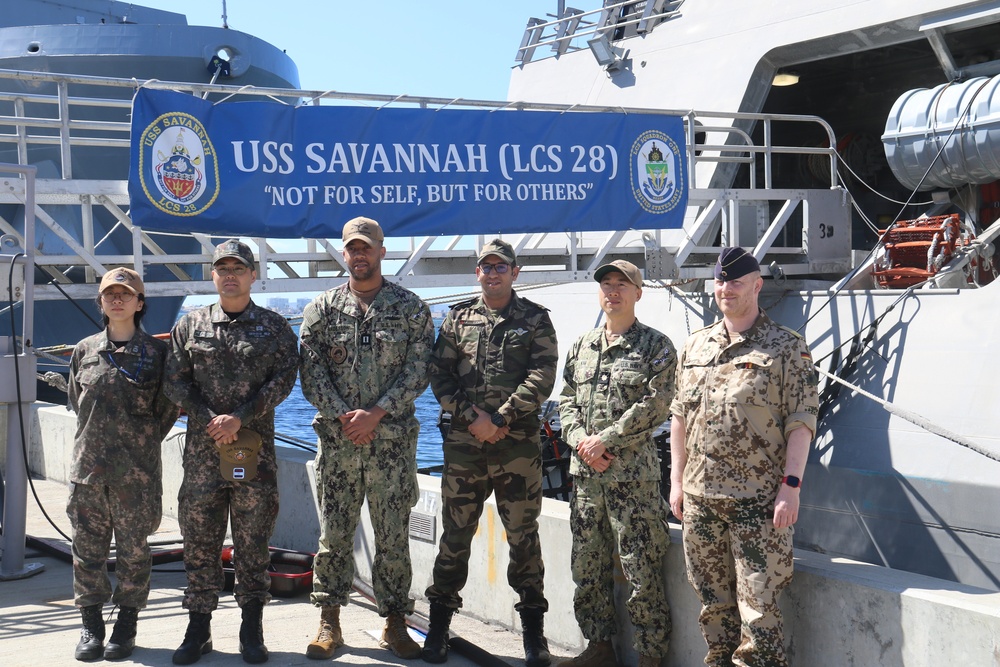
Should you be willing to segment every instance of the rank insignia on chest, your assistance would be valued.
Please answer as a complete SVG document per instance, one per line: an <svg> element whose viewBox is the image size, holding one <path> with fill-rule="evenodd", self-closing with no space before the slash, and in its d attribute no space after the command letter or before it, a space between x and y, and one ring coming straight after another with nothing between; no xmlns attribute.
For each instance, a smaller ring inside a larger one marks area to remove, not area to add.
<svg viewBox="0 0 1000 667"><path fill-rule="evenodd" d="M371 343L372 337L370 333L363 333L360 337L361 344L366 345L370 345Z"/></svg>
<svg viewBox="0 0 1000 667"><path fill-rule="evenodd" d="M337 364L342 364L346 359L347 355L347 351L345 347L340 345L333 347L330 351L330 355L333 362Z"/></svg>

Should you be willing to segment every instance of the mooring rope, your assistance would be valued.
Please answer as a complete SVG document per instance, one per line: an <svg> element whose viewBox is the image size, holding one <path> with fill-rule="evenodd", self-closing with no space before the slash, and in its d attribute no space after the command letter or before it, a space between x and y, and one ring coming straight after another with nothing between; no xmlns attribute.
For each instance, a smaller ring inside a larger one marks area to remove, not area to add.
<svg viewBox="0 0 1000 667"><path fill-rule="evenodd" d="M926 418L911 411L905 409L874 395L847 381L815 365L817 372L876 402L882 406L885 410L923 429L952 441L958 444L995 461L1000 461L1000 455L959 434L937 425Z"/></svg>

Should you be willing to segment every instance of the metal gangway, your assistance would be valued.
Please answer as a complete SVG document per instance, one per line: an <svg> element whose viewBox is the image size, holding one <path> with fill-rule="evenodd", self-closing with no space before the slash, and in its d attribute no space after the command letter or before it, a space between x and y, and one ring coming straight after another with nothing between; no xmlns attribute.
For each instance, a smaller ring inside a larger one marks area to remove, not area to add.
<svg viewBox="0 0 1000 667"><path fill-rule="evenodd" d="M626 258L644 269L647 280L686 282L711 277L711 267L721 245L751 246L759 261L789 279L842 274L851 269L850 231L851 197L839 183L833 129L818 117L546 104L244 87L120 79L0 70L0 163L38 166L34 210L39 226L34 262L51 284L36 284L34 299L90 298L94 285L109 267L128 265L145 277L150 267L161 265L169 269L169 277L145 282L149 296L214 294L208 266L216 238L203 234L149 232L131 224L127 191L131 96L138 86L181 91L223 103L233 99L270 99L282 104L329 104L478 109L509 113L534 110L582 113L670 114L684 117L688 163L689 202L683 229L590 232L544 232L504 236L525 260L519 281L522 285L547 285L590 280L594 269L610 259ZM287 239L251 238L260 259L259 288L269 294L323 291L347 275L337 238ZM386 278L409 288L468 286L475 262L475 251L487 238L456 233L452 235L387 240ZM24 243L24 207L28 197L23 178L0 175L0 232ZM829 179L809 189L781 186L774 164L783 159L802 159L820 163ZM781 146L772 141L777 129L790 124L811 126L817 139L815 146ZM195 250L179 254L164 249L173 236L191 237ZM720 174L739 171L742 181L718 184ZM103 168L99 178L89 171L97 154Z"/></svg>

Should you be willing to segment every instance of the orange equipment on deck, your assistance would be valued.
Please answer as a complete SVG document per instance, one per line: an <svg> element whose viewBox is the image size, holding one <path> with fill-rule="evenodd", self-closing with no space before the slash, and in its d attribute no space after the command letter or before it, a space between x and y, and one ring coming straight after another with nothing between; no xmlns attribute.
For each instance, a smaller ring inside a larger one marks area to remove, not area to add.
<svg viewBox="0 0 1000 667"><path fill-rule="evenodd" d="M952 259L956 249L968 245L975 236L963 229L958 214L945 215L897 222L891 229L880 231L885 249L875 261L872 274L878 285L883 288L906 288L925 281L937 274L940 269Z"/></svg>

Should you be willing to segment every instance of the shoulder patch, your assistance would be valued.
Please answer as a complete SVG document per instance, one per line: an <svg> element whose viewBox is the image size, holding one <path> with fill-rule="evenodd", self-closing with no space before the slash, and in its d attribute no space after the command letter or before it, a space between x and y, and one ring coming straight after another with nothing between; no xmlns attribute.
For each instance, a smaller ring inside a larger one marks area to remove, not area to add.
<svg viewBox="0 0 1000 667"><path fill-rule="evenodd" d="M778 328L783 330L791 334L795 337L801 340L804 340L804 337L798 332L783 325L778 325Z"/></svg>
<svg viewBox="0 0 1000 667"><path fill-rule="evenodd" d="M651 362L653 366L657 367L662 365L669 361L670 358L673 351L671 346L668 342Z"/></svg>
<svg viewBox="0 0 1000 667"><path fill-rule="evenodd" d="M549 312L548 308L538 303L531 300L518 295L517 298L521 300L527 310L528 309L533 308L545 312Z"/></svg>
<svg viewBox="0 0 1000 667"><path fill-rule="evenodd" d="M714 327L719 324L722 320L717 320L717 321L702 327L691 332L690 336L691 335L705 331Z"/></svg>

